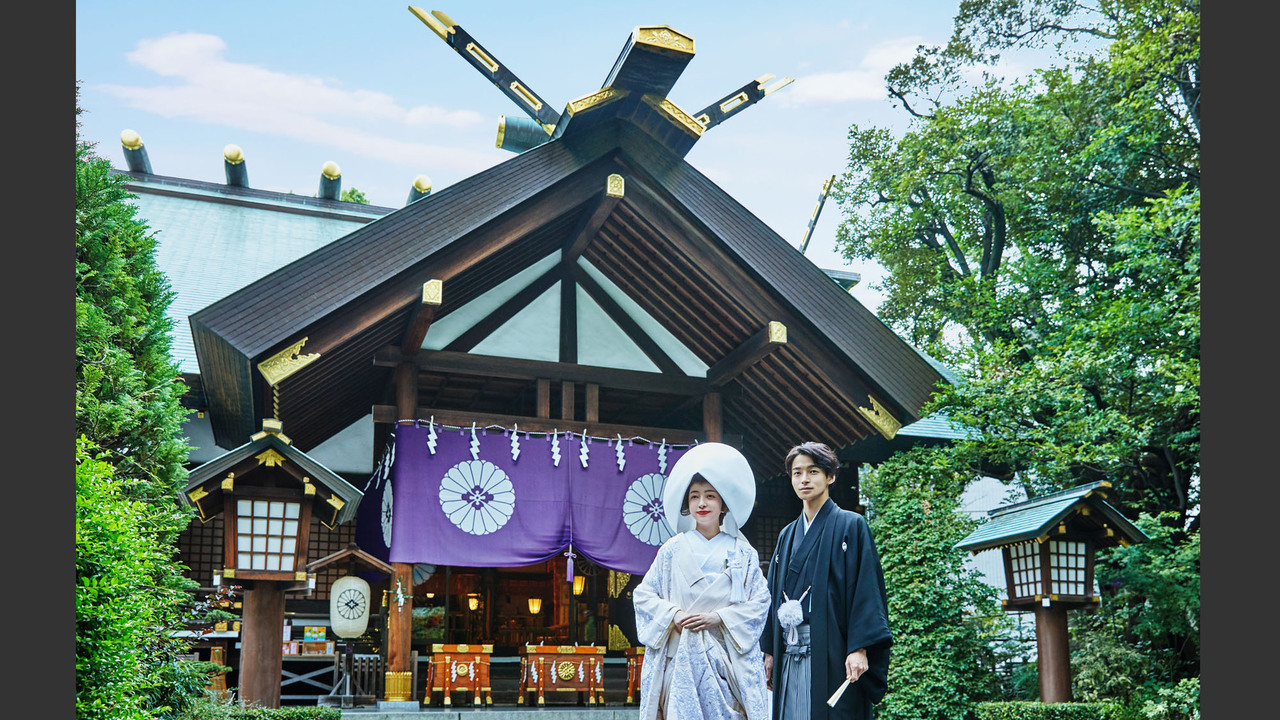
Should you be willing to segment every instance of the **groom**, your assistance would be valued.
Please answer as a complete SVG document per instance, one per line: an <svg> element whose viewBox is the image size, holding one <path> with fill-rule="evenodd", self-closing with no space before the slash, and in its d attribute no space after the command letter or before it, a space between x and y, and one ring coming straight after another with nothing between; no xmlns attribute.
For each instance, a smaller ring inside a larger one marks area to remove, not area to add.
<svg viewBox="0 0 1280 720"><path fill-rule="evenodd" d="M803 503L803 512L780 533L767 576L772 603L760 645L764 655L766 678L774 695L773 720L871 720L873 703L880 702L886 691L891 637L882 569L867 522L861 515L838 507L828 493L840 467L835 453L825 443L806 442L791 449L784 463L794 491ZM826 702L847 678L852 681L832 708ZM780 616L779 607L788 602Z"/></svg>

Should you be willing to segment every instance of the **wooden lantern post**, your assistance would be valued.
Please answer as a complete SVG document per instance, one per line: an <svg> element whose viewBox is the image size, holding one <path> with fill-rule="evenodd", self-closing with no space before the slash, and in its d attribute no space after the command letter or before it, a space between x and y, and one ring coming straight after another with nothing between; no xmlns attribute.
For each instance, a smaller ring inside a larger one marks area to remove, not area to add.
<svg viewBox="0 0 1280 720"><path fill-rule="evenodd" d="M1099 604L1100 597L1093 594L1095 553L1098 548L1147 540L1146 536L1105 500L1110 483L1101 481L990 510L988 521L955 546L975 554L984 550L1000 548L1004 559L1008 599L1003 601L1004 610L1013 611L1031 610L1035 613L1040 700L1049 704L1072 701L1067 610Z"/></svg>

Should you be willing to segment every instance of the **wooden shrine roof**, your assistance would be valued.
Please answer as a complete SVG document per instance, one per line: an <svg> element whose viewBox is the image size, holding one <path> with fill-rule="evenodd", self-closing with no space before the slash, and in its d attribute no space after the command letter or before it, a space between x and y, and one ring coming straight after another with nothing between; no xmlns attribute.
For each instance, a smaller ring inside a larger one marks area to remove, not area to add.
<svg viewBox="0 0 1280 720"><path fill-rule="evenodd" d="M865 413L891 416L888 427L913 423L940 377L938 371L814 264L687 162L630 124L617 120L541 145L350 232L191 315L190 323L216 441L247 436L263 417L278 416L300 447L309 449L371 411L369 407L391 402L391 366L428 280L442 280L443 302L436 311L437 320L550 254L564 250L585 225L595 230L573 249L713 369L741 355L772 321L786 326L786 342L718 385L669 367L648 386L600 384L600 422L700 430L702 391L721 392L725 433L738 435L760 478L776 473L789 446L815 438L840 448L879 431ZM450 368L447 355L425 350L417 354L421 406L516 415L532 415L534 377ZM312 360L270 387L257 365L291 347ZM623 197L610 201L604 195L610 174L624 178ZM502 359L477 357L476 367L502 365ZM562 277L581 280L571 257Z"/></svg>

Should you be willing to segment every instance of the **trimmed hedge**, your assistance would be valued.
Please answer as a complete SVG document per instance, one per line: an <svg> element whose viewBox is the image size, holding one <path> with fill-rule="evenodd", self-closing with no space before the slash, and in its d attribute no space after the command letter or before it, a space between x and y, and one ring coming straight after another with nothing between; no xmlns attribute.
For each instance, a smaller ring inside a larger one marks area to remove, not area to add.
<svg viewBox="0 0 1280 720"><path fill-rule="evenodd" d="M287 706L278 708L245 708L233 710L228 716L229 720L340 720L342 711L338 708L315 706Z"/></svg>
<svg viewBox="0 0 1280 720"><path fill-rule="evenodd" d="M1121 706L1111 703L1050 703L1013 701L1015 702L991 702L979 703L977 707L977 720L1122 720L1126 717L1123 713Z"/></svg>

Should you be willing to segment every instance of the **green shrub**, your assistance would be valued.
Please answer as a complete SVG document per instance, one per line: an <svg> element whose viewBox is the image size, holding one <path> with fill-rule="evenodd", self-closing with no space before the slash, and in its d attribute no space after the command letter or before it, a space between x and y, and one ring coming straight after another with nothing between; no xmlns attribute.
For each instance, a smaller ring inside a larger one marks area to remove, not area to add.
<svg viewBox="0 0 1280 720"><path fill-rule="evenodd" d="M157 536L156 525L162 525L169 515L146 502L128 499L113 466L100 457L94 444L82 437L76 441L76 700L78 718L152 718L149 694L174 679L163 663L154 662L169 642L165 628L175 625L179 611L189 596L180 588L164 586L174 550Z"/></svg>
<svg viewBox="0 0 1280 720"><path fill-rule="evenodd" d="M1126 720L1127 716L1120 705L1109 703L1052 703L1030 702L989 702L977 704L977 720Z"/></svg>
<svg viewBox="0 0 1280 720"><path fill-rule="evenodd" d="M307 706L268 708L252 706L243 708L237 700L218 698L209 693L200 700L194 703L178 717L178 720L341 720L341 710L333 707Z"/></svg>

